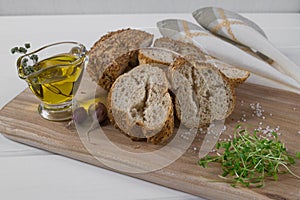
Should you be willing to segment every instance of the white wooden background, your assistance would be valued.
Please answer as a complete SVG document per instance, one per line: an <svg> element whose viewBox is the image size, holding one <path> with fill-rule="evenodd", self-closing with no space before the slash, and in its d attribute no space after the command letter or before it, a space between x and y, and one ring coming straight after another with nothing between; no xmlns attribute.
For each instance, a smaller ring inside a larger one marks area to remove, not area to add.
<svg viewBox="0 0 300 200"><path fill-rule="evenodd" d="M196 8L207 6L217 6L239 12L253 12L257 13L266 12L278 12L283 13L287 12L292 13L300 13L300 0L0 0L0 15L32 15L73 14L102 14L147 13L190 13Z"/></svg>

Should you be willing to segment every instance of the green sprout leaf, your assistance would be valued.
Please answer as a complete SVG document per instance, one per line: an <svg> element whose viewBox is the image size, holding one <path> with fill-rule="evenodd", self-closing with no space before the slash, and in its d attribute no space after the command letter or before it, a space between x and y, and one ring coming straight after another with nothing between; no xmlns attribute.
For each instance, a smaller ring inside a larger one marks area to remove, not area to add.
<svg viewBox="0 0 300 200"><path fill-rule="evenodd" d="M210 162L215 162L220 163L223 173L219 177L228 182L234 187L241 185L247 187L253 186L256 187L263 187L265 178L268 177L272 177L277 182L279 173L286 173L288 172L295 177L300 179L300 177L291 171L288 166L295 164L295 160L293 156L289 155L283 143L278 140L278 134L275 132L271 132L273 137L269 138L265 136L258 131L254 131L252 135L245 129L238 131L242 126L237 125L231 141L222 141L216 144L217 155L213 156L209 155L199 160L199 165L206 168ZM300 158L300 152L296 152L296 158Z"/></svg>

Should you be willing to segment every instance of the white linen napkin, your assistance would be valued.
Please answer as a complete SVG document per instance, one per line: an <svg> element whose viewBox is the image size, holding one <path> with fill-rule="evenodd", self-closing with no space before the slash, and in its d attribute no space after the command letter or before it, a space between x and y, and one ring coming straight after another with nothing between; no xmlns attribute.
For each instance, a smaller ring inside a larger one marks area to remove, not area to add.
<svg viewBox="0 0 300 200"><path fill-rule="evenodd" d="M297 81L285 74L277 70L271 66L267 63L261 60L233 45L215 36L201 27L197 25L187 21L178 19L166 19L168 20L159 21L157 25L161 33L164 37L168 37L177 40L181 40L192 43L197 46L205 53L227 63L240 68L248 71L255 75L254 77L258 77L259 81L257 83L256 79L250 78L249 81L258 84L262 84L262 80L266 81L269 87L274 87L287 90L294 92L300 93L300 85ZM263 85L267 85L264 82Z"/></svg>
<svg viewBox="0 0 300 200"><path fill-rule="evenodd" d="M212 7L208 7L199 9L193 12L193 16L200 25L208 30L212 33L228 39L235 43L239 43L264 54L277 63L272 66L282 73L287 75L295 80L300 84L300 67L293 62L279 51L266 37L263 31L253 22L245 18L238 14L221 8Z"/></svg>

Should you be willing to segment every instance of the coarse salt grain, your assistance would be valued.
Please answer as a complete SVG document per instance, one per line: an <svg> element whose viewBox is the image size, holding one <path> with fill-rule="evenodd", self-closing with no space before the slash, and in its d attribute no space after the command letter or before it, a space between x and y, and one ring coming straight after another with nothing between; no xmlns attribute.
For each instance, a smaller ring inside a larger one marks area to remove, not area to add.
<svg viewBox="0 0 300 200"><path fill-rule="evenodd" d="M250 107L253 111L253 115L254 114L258 117L262 117L263 115L264 109L263 111L262 107L260 103L256 103L255 105L255 103L251 103L250 106Z"/></svg>

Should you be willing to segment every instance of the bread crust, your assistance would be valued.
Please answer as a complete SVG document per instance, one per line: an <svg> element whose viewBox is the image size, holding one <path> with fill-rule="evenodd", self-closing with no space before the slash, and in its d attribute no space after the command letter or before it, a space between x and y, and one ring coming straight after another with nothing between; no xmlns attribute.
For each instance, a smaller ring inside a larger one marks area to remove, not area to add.
<svg viewBox="0 0 300 200"><path fill-rule="evenodd" d="M103 75L99 77L98 84L106 90L108 91L111 87L114 82L117 78L119 76L125 72L130 70L130 69L134 67L135 66L130 66L130 62L132 58L136 54L137 50L133 51L132 51L125 54L116 59L107 67L106 68L102 74Z"/></svg>
<svg viewBox="0 0 300 200"><path fill-rule="evenodd" d="M108 91L112 84L116 79L119 75L125 72L138 65L137 52L140 47L149 46L152 44L153 39L153 35L143 31L128 28L111 32L101 37L92 47L88 53L89 58L89 62L87 67L87 71L93 81L103 88ZM126 39L126 36L130 38Z"/></svg>

